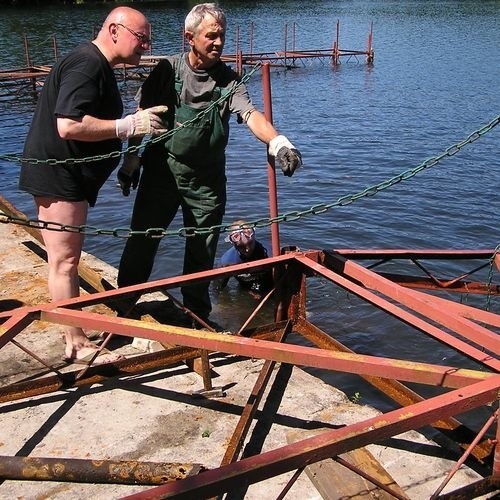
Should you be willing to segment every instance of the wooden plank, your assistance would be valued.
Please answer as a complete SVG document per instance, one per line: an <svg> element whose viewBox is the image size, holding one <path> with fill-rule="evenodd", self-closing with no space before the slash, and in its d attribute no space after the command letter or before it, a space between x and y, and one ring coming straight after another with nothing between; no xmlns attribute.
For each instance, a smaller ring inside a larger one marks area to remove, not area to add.
<svg viewBox="0 0 500 500"><path fill-rule="evenodd" d="M305 469L307 475L324 500L337 500L345 498L363 500L392 500L396 497L344 466L331 458L307 465ZM393 478L367 449L363 447L340 455L340 459L346 461L381 483L399 496L397 498L410 499ZM288 443L293 443L329 430L329 428L309 431L301 430L288 433L287 438Z"/></svg>

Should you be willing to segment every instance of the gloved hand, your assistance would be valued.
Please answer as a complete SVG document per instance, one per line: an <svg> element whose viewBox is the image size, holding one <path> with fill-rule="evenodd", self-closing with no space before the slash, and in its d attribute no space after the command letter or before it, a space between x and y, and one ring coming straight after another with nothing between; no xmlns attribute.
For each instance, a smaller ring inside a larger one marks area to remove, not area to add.
<svg viewBox="0 0 500 500"><path fill-rule="evenodd" d="M163 120L161 115L167 112L168 108L167 106L160 105L136 112L136 113L128 115L121 119L116 120L116 135L123 141L131 137L140 136L150 134L154 136L160 135L167 132L167 125Z"/></svg>
<svg viewBox="0 0 500 500"><path fill-rule="evenodd" d="M286 137L282 135L278 135L270 141L268 149L270 155L275 157L280 164L283 174L290 177L292 176L296 169L302 166L302 160L300 152L290 143Z"/></svg>
<svg viewBox="0 0 500 500"><path fill-rule="evenodd" d="M138 184L140 176L141 159L137 154L125 153L124 156L123 163L117 174L118 184L121 189L124 196L129 196L131 187L135 190Z"/></svg>

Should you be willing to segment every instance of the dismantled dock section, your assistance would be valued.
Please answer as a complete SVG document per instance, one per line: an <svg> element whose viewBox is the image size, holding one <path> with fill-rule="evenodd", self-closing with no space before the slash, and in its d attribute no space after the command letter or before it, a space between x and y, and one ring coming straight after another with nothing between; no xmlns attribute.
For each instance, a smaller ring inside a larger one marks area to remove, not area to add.
<svg viewBox="0 0 500 500"><path fill-rule="evenodd" d="M373 34L373 23L371 23L365 49L357 50L340 48L340 21L337 21L334 39L330 48L301 49L297 48L296 23L292 23L291 30L286 23L284 29L283 48L274 51L260 52L254 50L254 32L253 23L250 23L249 31L248 50L241 50L243 43L240 36L240 27L236 26L235 41L235 52L222 55L222 60L233 65L239 74L243 74L245 68L267 63L272 67L278 68L291 69L318 61L330 61L333 66L338 66L343 58L347 61L364 59L368 65L374 63ZM13 91L13 86L28 85L32 92L36 92L49 72L53 63L58 59L60 51L58 47L56 34L52 35L50 43L53 54L53 62L47 62L36 64L31 53L28 35L24 34L23 39L26 66L22 68L0 70L0 96ZM142 56L139 66L120 65L115 68L117 76L123 80L144 80L152 69L165 55L153 54L150 47L149 54ZM186 51L184 35L182 37L181 44L181 52Z"/></svg>

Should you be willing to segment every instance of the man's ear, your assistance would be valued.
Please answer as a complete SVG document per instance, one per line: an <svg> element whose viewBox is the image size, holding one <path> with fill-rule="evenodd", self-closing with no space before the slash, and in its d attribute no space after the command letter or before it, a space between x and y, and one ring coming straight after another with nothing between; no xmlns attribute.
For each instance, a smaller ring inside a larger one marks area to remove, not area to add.
<svg viewBox="0 0 500 500"><path fill-rule="evenodd" d="M186 41L187 41L189 45L193 46L194 44L193 40L194 38L194 33L190 32L191 31L186 31L185 34Z"/></svg>
<svg viewBox="0 0 500 500"><path fill-rule="evenodd" d="M116 24L115 23L111 23L108 28L112 40L116 43L117 39L117 35L118 29Z"/></svg>

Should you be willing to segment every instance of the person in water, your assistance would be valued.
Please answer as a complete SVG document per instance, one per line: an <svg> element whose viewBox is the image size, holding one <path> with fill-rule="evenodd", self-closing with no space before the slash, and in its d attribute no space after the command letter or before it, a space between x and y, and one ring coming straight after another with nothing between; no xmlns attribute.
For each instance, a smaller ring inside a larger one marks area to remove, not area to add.
<svg viewBox="0 0 500 500"><path fill-rule="evenodd" d="M236 220L231 225L230 232L225 241L232 244L231 248L225 251L219 261L219 266L223 267L260 260L268 257L268 252L265 246L256 239L254 228L249 226L245 220ZM243 288L249 290L253 296L259 297L269 291L273 285L272 270L247 273L240 273L234 277ZM216 286L220 291L227 286L230 278L228 277L217 282Z"/></svg>

